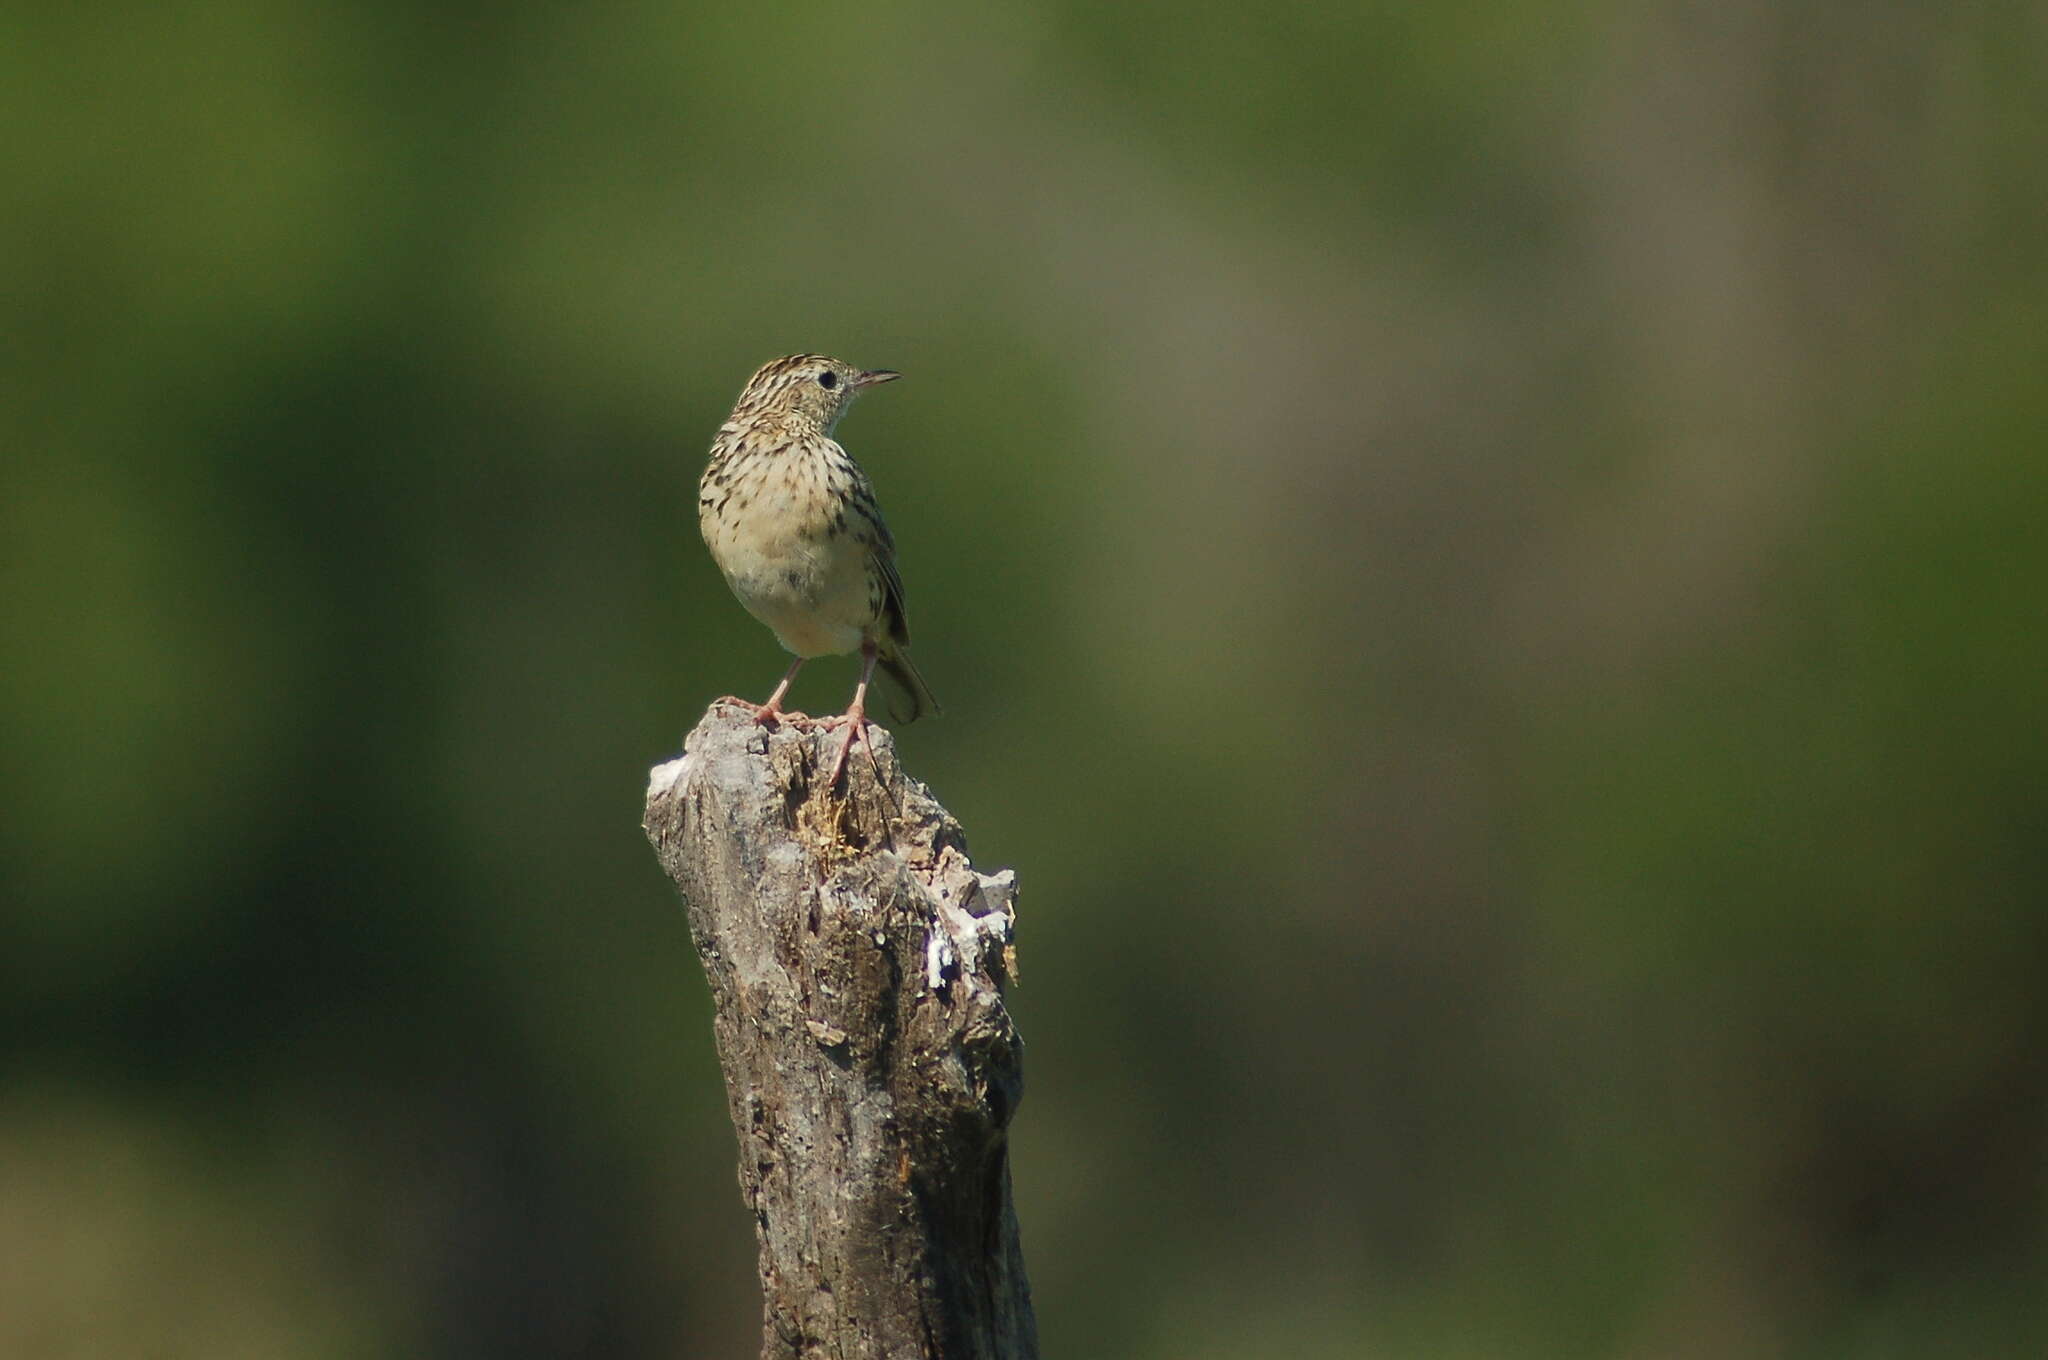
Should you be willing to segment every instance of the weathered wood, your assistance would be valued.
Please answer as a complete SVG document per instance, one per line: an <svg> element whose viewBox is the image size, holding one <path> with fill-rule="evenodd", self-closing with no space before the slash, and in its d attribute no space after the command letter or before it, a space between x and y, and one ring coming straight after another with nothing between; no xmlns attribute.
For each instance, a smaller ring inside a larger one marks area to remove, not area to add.
<svg viewBox="0 0 2048 1360"><path fill-rule="evenodd" d="M820 788L838 737L804 721L759 727L742 707L716 704L688 737L684 757L652 770L644 825L664 868L680 889L715 1002L715 1034L740 1147L739 1184L756 1220L764 1303L763 1358L1029 1360L1038 1350L1010 1188L1006 1129L1021 1094L1020 1044L1000 991L1014 973L1012 873L979 874L968 861L962 829L922 784L901 774L890 735L872 727L836 793Z"/></svg>

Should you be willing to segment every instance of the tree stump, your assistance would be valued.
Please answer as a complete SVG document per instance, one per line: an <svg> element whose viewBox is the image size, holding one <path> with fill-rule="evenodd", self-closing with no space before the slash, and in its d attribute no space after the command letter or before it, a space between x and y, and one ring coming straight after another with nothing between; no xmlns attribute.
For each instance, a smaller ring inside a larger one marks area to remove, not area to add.
<svg viewBox="0 0 2048 1360"><path fill-rule="evenodd" d="M651 771L644 826L663 867L680 889L715 1004L715 1035L739 1146L739 1182L756 1221L764 1305L763 1358L1029 1360L1037 1355L1034 1322L1009 1184L1006 1130L1021 1095L1020 1043L1000 990L1014 974L1012 873L979 874L968 860L962 828L923 785L901 773L889 734L870 727L836 791L821 787L839 735L800 717L761 727L744 707L715 703L687 740L684 755Z"/></svg>

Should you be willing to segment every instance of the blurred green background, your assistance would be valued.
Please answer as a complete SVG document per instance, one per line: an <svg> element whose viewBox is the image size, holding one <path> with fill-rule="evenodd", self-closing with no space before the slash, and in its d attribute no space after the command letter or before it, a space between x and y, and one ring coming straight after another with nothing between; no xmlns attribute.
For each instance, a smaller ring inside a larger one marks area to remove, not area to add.
<svg viewBox="0 0 2048 1360"><path fill-rule="evenodd" d="M955 6L222 4L10 6L0 24L4 641L0 667L0 1353L12 1357L705 1357L753 1354L759 1310L702 980L678 904L638 831L644 779L718 693L766 694L785 658L729 597L698 540L692 499L710 436L754 365L797 349L905 371L840 428L877 483L900 545L921 662L948 714L903 733L904 759L964 820L981 866L1019 869L1029 1085L1013 1165L1046 1354L1071 1358L2017 1356L2048 1349L2048 720L2048 534L2048 25L2039 6L1994 3ZM810 666L794 699L819 712L845 703L852 662Z"/></svg>

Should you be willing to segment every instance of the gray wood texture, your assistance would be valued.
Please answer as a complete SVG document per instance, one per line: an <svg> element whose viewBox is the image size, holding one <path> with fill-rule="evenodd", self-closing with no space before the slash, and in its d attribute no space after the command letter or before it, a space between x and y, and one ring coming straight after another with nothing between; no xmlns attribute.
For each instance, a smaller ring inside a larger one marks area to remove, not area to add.
<svg viewBox="0 0 2048 1360"><path fill-rule="evenodd" d="M644 826L664 869L680 889L715 1003L714 1030L739 1146L739 1182L756 1223L764 1307L763 1358L1026 1360L1037 1355L1035 1327L1009 1184L1006 1131L1021 1096L1021 1045L1001 990L1014 975L1014 876L975 871L960 826L923 785L900 772L892 738L878 727L855 749L838 791L820 788L839 735L803 721L758 727L746 708L721 702L690 733L683 757L651 771Z"/></svg>

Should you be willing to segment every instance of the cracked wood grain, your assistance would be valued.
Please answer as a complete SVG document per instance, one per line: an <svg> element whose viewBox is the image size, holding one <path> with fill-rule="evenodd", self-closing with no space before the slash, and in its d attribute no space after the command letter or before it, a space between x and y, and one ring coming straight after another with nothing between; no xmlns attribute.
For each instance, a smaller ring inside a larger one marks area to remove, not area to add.
<svg viewBox="0 0 2048 1360"><path fill-rule="evenodd" d="M897 765L893 739L877 727L856 750L838 791L820 788L837 737L803 721L757 727L746 708L715 704L687 739L684 756L651 771L644 826L663 867L680 890L715 1004L714 1031L740 1151L739 1182L756 1225L764 1303L763 1360L821 1357L957 1360L1033 1360L1038 1348L1010 1188L1006 1133L1021 1094L1021 1045L1001 992L1015 976L1013 874L976 871L957 821Z"/></svg>

